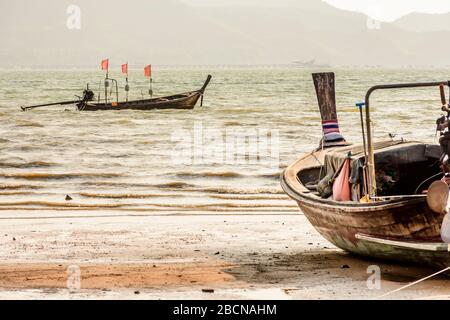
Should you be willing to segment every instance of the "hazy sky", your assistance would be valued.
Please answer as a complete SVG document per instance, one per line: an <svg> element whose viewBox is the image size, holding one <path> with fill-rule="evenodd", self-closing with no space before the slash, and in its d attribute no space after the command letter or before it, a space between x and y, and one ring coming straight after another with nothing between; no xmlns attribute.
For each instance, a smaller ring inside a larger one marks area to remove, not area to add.
<svg viewBox="0 0 450 320"><path fill-rule="evenodd" d="M0 1L0 12L4 14L0 20L0 67L13 68L98 68L98 61L105 57L109 57L116 70L122 61L129 61L132 67L145 65L151 63L155 65L283 65L299 62L315 61L316 65L359 67L375 66L394 67L450 67L450 40L450 15L423 15L406 18L394 24L376 23L362 14L338 9L320 0L180 0L137 0L129 1L130 5L124 7L122 1L100 0L39 0L39 5L30 9L30 0ZM390 19L414 10L422 12L444 12L450 10L450 0L326 0L336 6ZM74 2L79 6L78 14L68 10ZM79 19L79 24L73 24L75 19Z"/></svg>
<svg viewBox="0 0 450 320"><path fill-rule="evenodd" d="M392 21L412 12L435 13L443 13L450 12L450 0L324 0L327 2L338 8L362 12L370 16L375 19L383 21ZM246 4L259 5L278 4L284 2L279 0L182 0L187 3L197 5L232 4ZM290 0L291 3L301 4L302 0L298 0L294 1Z"/></svg>
<svg viewBox="0 0 450 320"><path fill-rule="evenodd" d="M327 0L325 1L339 8L359 11L371 16L373 18L385 21L392 21L402 16L413 12L436 13L443 13L450 12L450 0L368 0Z"/></svg>

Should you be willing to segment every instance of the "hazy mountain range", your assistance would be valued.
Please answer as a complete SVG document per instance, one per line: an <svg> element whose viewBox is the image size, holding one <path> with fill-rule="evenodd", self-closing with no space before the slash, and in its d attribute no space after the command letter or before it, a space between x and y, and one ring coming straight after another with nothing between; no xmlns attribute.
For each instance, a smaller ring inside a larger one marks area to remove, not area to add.
<svg viewBox="0 0 450 320"><path fill-rule="evenodd" d="M89 0L17 0L9 2L0 2L2 17L0 21L0 67L8 68L27 67L52 67L61 68L82 67L97 68L100 59L107 57L117 64L129 60L131 66L142 66L148 63L160 65L288 64L294 61L308 61L316 58L316 63L337 66L376 66L380 65L392 67L409 66L450 66L449 54L450 20L450 15L433 15L413 14L390 24L377 24L362 14L337 9L319 0L280 0L277 6L223 6L205 7L189 6L177 0L135 0L131 1ZM67 16L66 9L72 3L81 7L81 30L69 30L66 26Z"/></svg>
<svg viewBox="0 0 450 320"><path fill-rule="evenodd" d="M419 32L442 31L450 31L450 13L442 14L433 14L413 13L397 20L394 24L399 27L409 31Z"/></svg>

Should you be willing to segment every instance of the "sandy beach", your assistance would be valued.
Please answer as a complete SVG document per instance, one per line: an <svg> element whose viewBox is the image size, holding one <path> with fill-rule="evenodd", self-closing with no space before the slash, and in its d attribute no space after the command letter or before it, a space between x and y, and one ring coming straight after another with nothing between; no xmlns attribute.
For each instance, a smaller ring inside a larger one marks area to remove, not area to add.
<svg viewBox="0 0 450 320"><path fill-rule="evenodd" d="M113 212L75 212L41 211L32 215L15 211L5 211L0 220L1 230L0 299L263 299L373 299L433 273L430 269L383 263L356 258L327 243L310 225L304 216L296 213L272 214L263 213L219 214L213 212L152 214ZM448 278L442 275L388 296L384 299L419 299L448 296ZM377 264L381 270L381 288L370 290L367 285L367 267ZM80 291L67 286L72 268L80 268Z"/></svg>

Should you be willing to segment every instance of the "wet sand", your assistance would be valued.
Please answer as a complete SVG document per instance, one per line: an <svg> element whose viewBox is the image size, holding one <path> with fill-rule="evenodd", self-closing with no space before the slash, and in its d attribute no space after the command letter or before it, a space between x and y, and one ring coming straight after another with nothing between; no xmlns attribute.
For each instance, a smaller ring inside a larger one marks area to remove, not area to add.
<svg viewBox="0 0 450 320"><path fill-rule="evenodd" d="M312 228L303 215L292 213L279 214L255 213L248 214L188 213L168 212L156 215L138 212L127 214L115 211L95 212L42 211L29 213L21 211L4 211L0 220L0 299L7 299L237 299L373 299L433 273L430 269L384 263L356 258L336 248L327 242ZM441 275L386 297L386 299L405 299L444 298L449 295L450 279ZM369 289L367 267L376 264L381 268L381 289ZM74 266L80 270L81 290L66 287Z"/></svg>

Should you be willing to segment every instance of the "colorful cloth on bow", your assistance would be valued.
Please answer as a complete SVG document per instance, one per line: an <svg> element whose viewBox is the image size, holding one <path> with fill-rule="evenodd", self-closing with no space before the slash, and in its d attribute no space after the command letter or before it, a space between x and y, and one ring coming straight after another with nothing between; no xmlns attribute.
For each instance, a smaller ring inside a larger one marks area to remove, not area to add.
<svg viewBox="0 0 450 320"><path fill-rule="evenodd" d="M343 141L344 139L340 132L339 127L337 120L323 120L322 123L324 138L325 142L332 142Z"/></svg>

